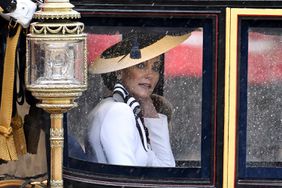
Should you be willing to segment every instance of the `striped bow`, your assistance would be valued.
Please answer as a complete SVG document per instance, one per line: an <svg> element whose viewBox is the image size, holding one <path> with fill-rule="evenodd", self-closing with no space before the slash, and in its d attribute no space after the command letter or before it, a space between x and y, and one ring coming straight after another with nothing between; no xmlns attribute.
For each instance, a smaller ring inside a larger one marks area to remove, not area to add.
<svg viewBox="0 0 282 188"><path fill-rule="evenodd" d="M142 116L140 104L139 103L134 97L130 96L128 92L121 83L116 83L114 87L113 93L113 97L115 101L122 102L126 103L132 110L134 114L136 122L136 126L138 130L141 140L142 143L145 150L146 151L148 151L150 148L150 144L149 133L147 128L144 124L142 120Z"/></svg>

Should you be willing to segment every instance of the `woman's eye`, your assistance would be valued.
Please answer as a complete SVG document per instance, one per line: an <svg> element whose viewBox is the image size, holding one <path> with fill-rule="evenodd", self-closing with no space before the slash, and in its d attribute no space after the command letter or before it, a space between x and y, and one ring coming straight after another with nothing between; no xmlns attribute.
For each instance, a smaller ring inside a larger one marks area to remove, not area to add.
<svg viewBox="0 0 282 188"><path fill-rule="evenodd" d="M156 64L155 62L152 68L152 70L156 72L160 72L161 67L160 62L156 62Z"/></svg>
<svg viewBox="0 0 282 188"><path fill-rule="evenodd" d="M153 66L153 68L152 68L154 72L158 72L159 74L160 70L160 66Z"/></svg>
<svg viewBox="0 0 282 188"><path fill-rule="evenodd" d="M141 64L137 64L136 67L140 69L144 69L145 68L145 64L143 63L139 63Z"/></svg>

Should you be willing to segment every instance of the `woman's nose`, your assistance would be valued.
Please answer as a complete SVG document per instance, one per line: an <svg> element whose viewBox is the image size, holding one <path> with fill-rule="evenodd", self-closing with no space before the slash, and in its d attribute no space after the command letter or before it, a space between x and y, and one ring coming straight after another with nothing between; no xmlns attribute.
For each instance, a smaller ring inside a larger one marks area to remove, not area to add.
<svg viewBox="0 0 282 188"><path fill-rule="evenodd" d="M145 77L150 80L152 80L155 75L155 74L154 70L150 67L151 68L148 68L144 71L147 71L145 73Z"/></svg>

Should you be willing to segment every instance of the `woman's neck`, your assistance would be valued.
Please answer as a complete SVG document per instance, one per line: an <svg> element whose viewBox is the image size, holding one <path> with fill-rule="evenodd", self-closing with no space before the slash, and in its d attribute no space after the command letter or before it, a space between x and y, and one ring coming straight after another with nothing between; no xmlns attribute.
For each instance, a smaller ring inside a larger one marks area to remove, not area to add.
<svg viewBox="0 0 282 188"><path fill-rule="evenodd" d="M149 97L150 98L142 99L136 99L140 104L142 113L143 115L143 117L153 118L157 118L158 117L158 113L155 107L151 98Z"/></svg>

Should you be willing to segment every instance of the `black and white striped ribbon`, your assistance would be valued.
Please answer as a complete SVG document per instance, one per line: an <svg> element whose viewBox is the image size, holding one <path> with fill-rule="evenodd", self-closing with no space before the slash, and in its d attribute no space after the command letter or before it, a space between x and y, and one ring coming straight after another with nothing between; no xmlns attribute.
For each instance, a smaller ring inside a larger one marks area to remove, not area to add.
<svg viewBox="0 0 282 188"><path fill-rule="evenodd" d="M135 98L129 95L129 94L122 84L118 83L116 83L114 87L113 94L113 98L117 101L126 103L132 110L134 114L136 121L136 126L138 130L141 140L142 143L145 150L146 151L150 150L150 146L149 133L147 128L144 124L141 118L142 117L140 104L139 103Z"/></svg>

